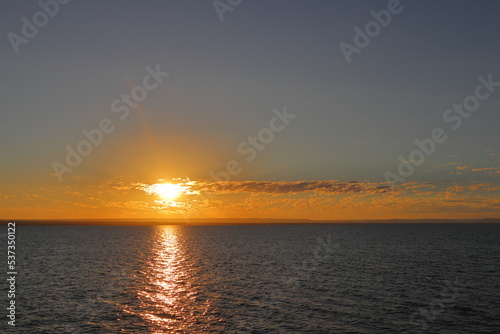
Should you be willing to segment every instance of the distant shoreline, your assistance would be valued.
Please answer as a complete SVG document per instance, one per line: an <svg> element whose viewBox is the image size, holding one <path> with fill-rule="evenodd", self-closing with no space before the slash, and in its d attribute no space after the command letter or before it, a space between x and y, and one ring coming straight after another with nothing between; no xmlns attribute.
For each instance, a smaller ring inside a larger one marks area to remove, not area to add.
<svg viewBox="0 0 500 334"><path fill-rule="evenodd" d="M144 226L167 225L190 225L199 226L222 225L234 226L241 225L319 225L352 224L364 225L373 224L500 224L500 218L462 219L396 219L364 220L321 220L299 219L277 219L255 218L222 218L218 219L210 218L194 218L189 220L177 219L24 219L12 220L0 219L0 225L7 225L8 222L15 222L19 226L93 226L97 225L106 226Z"/></svg>

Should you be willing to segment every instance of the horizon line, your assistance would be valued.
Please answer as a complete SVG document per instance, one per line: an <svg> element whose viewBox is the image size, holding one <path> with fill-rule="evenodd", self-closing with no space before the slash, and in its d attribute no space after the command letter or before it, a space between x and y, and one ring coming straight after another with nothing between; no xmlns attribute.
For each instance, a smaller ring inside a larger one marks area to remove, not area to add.
<svg viewBox="0 0 500 334"><path fill-rule="evenodd" d="M500 218L428 218L416 219L412 218L372 219L326 219L318 220L305 218L301 219L271 218L192 218L188 219L178 218L105 218L73 219L59 218L55 219L0 219L0 225L6 225L10 222L15 222L25 226L33 225L44 226L56 225L59 226L86 226L98 225L121 226L144 226L167 225L317 225L322 224L326 225L341 224L444 224L450 224L454 223L467 224L500 224Z"/></svg>

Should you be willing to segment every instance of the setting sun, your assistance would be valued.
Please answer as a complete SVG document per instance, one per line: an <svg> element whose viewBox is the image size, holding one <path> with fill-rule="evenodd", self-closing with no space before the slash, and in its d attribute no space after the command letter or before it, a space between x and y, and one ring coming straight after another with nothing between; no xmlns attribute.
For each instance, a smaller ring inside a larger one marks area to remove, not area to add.
<svg viewBox="0 0 500 334"><path fill-rule="evenodd" d="M181 195L183 191L183 187L179 185L175 184L167 183L165 184L158 184L154 185L154 190L156 193L158 195L163 199L167 200L171 200L176 198Z"/></svg>

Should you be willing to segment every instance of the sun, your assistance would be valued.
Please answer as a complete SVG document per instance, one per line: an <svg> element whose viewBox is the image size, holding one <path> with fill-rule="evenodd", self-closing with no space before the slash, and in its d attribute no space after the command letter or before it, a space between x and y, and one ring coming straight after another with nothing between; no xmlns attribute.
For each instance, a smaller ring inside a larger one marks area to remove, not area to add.
<svg viewBox="0 0 500 334"><path fill-rule="evenodd" d="M154 189L157 195L159 195L162 199L167 200L171 200L176 198L180 196L184 190L182 186L176 184L166 183L164 184L158 184L154 185Z"/></svg>

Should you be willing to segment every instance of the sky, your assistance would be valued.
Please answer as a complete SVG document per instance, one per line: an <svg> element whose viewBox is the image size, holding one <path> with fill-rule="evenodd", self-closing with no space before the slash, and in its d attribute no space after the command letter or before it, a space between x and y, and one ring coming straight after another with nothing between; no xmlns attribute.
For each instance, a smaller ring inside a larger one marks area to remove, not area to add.
<svg viewBox="0 0 500 334"><path fill-rule="evenodd" d="M2 117L0 124L0 219L165 218L284 218L343 219L500 218L500 152L498 131L500 99L499 3L491 1L228 1L66 1L9 1L0 4Z"/></svg>

